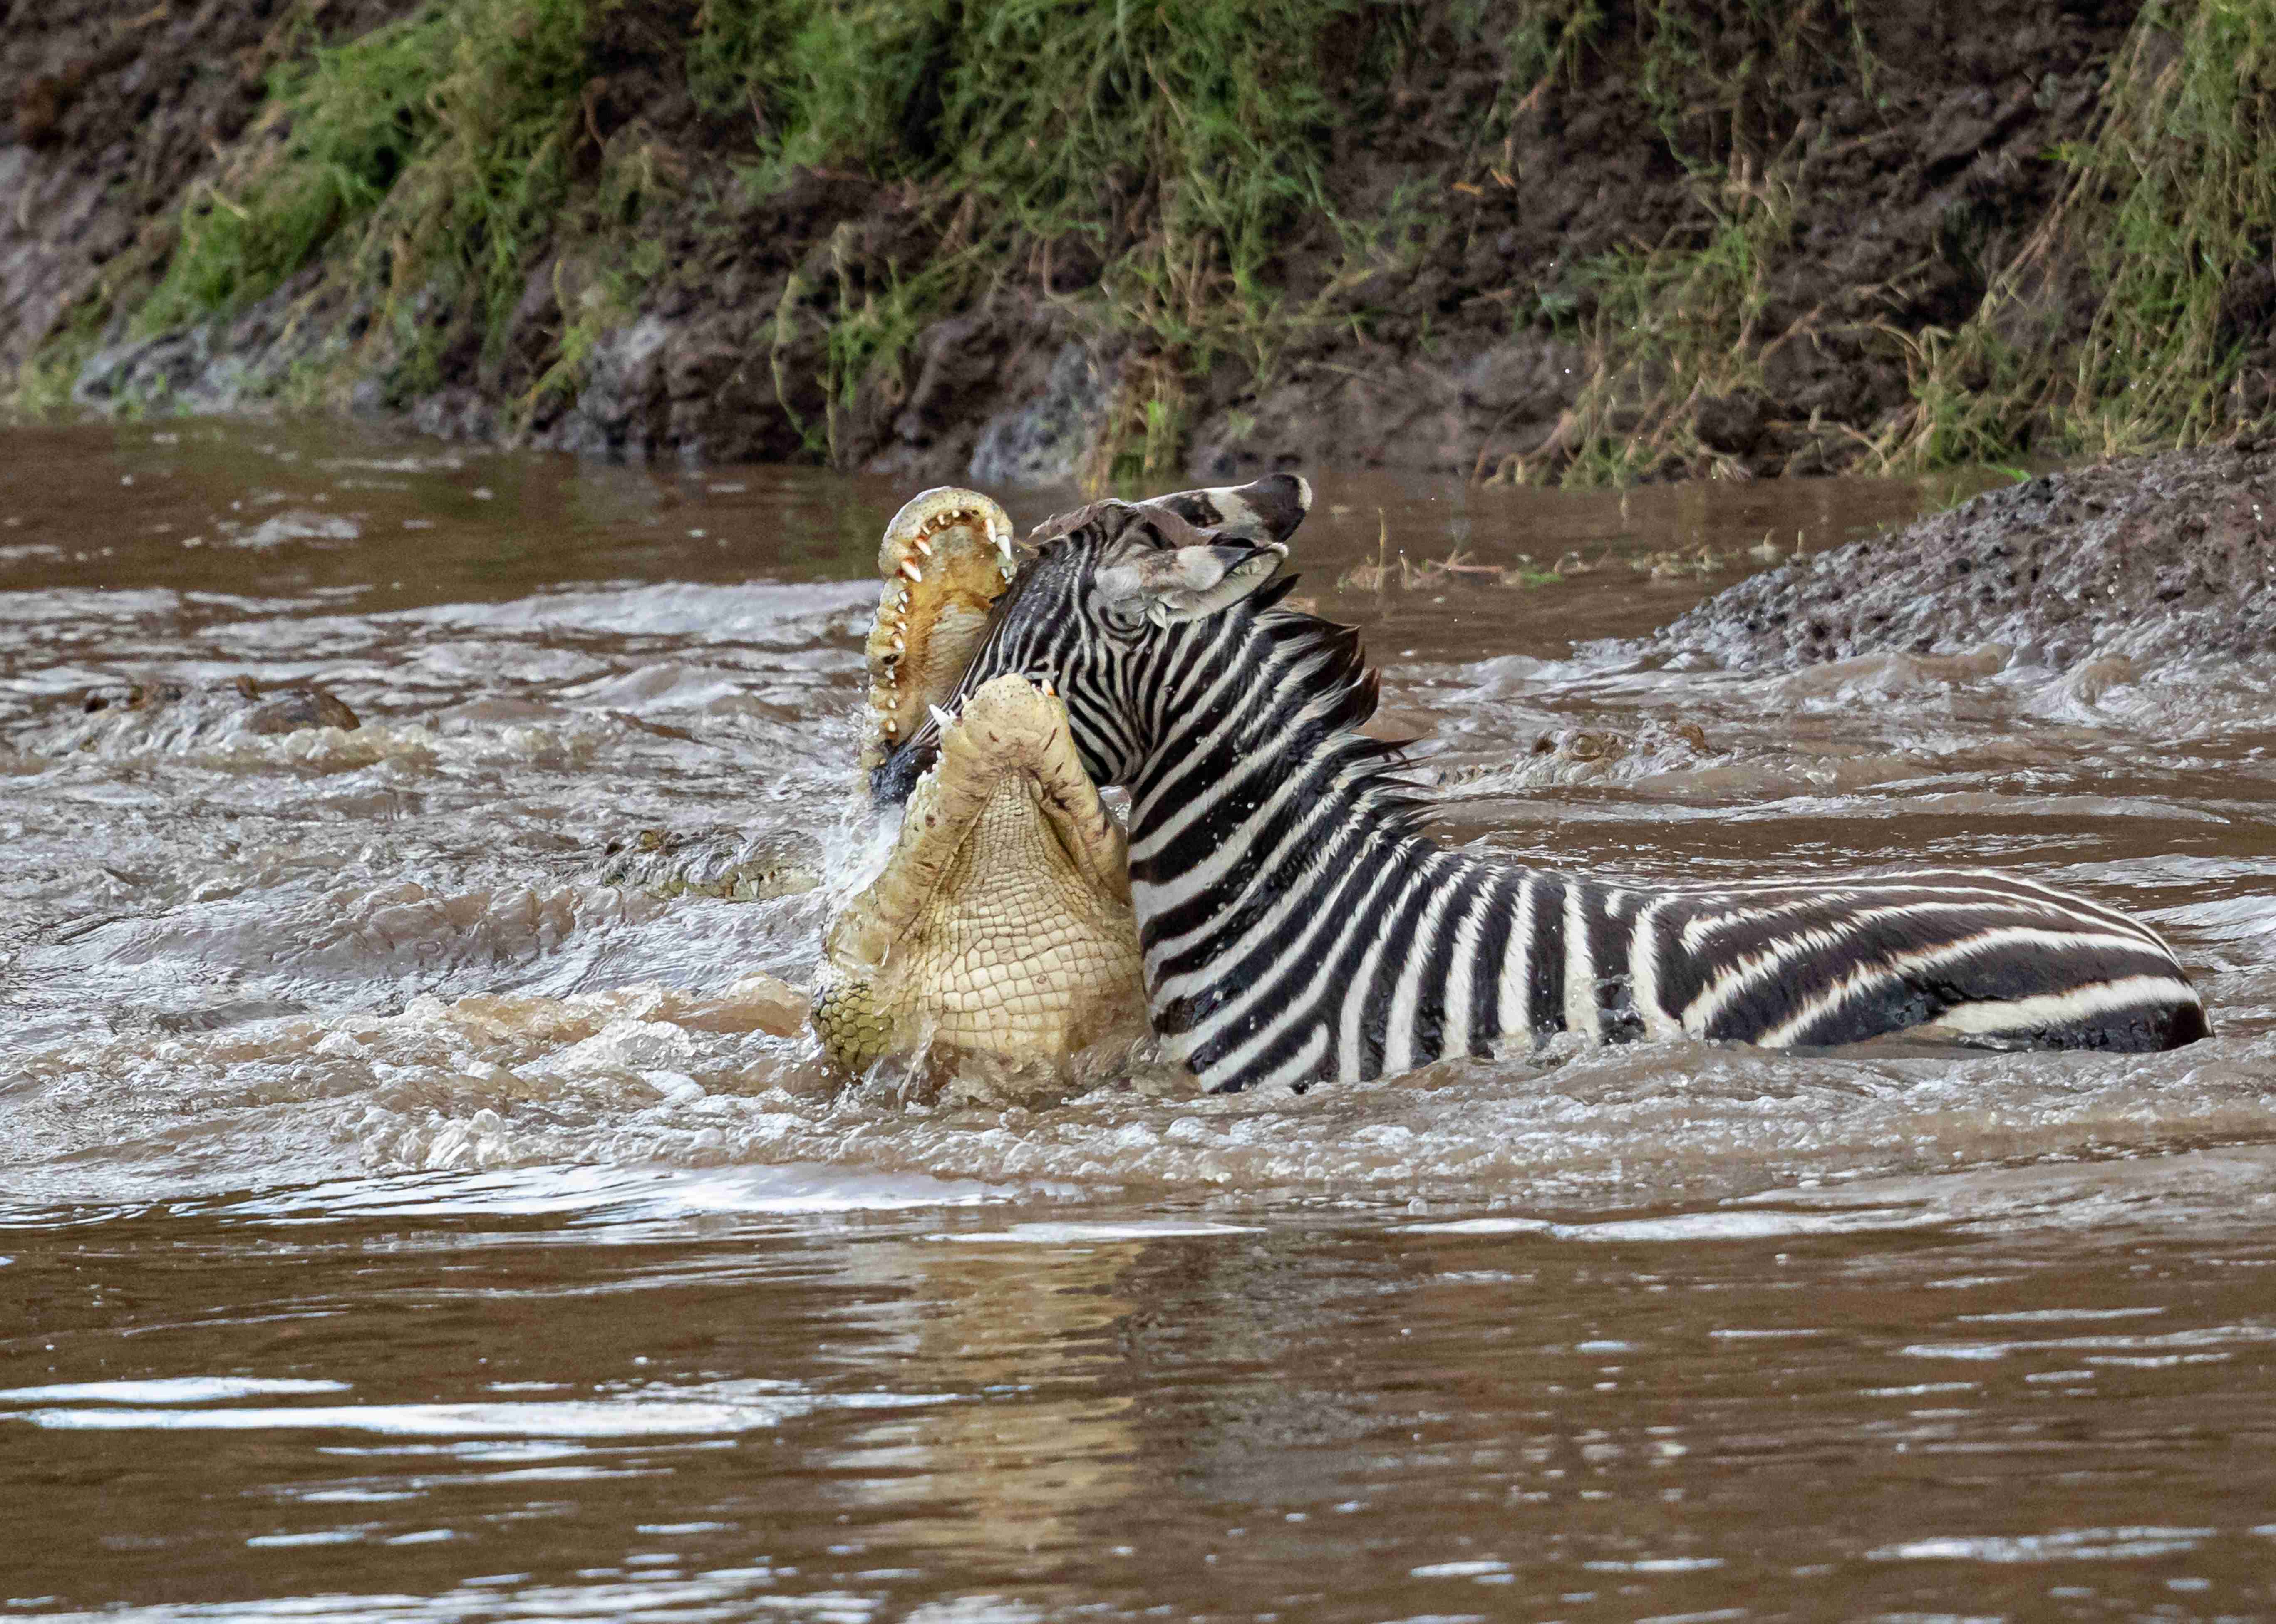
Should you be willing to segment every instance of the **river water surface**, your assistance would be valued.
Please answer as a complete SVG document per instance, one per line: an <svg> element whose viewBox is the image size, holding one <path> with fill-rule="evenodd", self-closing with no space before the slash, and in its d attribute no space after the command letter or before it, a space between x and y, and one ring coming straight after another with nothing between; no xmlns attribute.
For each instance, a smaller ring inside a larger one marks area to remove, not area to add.
<svg viewBox="0 0 2276 1624"><path fill-rule="evenodd" d="M1819 550L1919 510L1921 488L1844 481L1571 497L1324 472L1297 554L1321 611L1362 624L1448 834L1531 861L1674 881L1980 861L2088 892L2159 923L2206 992L2216 1037L2162 1057L1757 1052L1683 1042L1444 1066L1393 1082L1219 1101L1117 1075L1053 1110L945 1109L886 1076L840 1091L796 1037L736 1016L745 976L809 982L823 922L877 849L850 769L876 541L904 487L777 468L661 474L289 428L176 424L0 434L0 1618L918 1620L2276 1618L2276 671L2228 664L2060 675L2017 661L1878 659L1788 677L1650 668L1619 648L1756 565L1750 548ZM81 706L91 689L238 677L322 679L363 725L257 737ZM741 902L624 882L623 850L797 851L822 886ZM1462 571L1399 579L1427 558L1587 567L1529 588ZM1387 534L1391 581L1351 581ZM1013 497L1023 525L1074 497Z"/></svg>

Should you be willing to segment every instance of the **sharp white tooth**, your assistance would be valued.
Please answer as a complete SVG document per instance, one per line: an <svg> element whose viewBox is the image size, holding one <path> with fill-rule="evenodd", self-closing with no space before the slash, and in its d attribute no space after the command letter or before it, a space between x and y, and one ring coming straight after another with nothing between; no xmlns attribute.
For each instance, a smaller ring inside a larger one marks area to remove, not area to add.
<svg viewBox="0 0 2276 1624"><path fill-rule="evenodd" d="M912 582L922 582L923 578L921 566L914 560L905 560L900 566L899 573L904 575Z"/></svg>
<svg viewBox="0 0 2276 1624"><path fill-rule="evenodd" d="M937 728L945 731L954 726L956 723L956 717L937 704L929 706L930 717Z"/></svg>
<svg viewBox="0 0 2276 1624"><path fill-rule="evenodd" d="M896 632L891 640L891 645L897 653L906 652L906 645L905 637L900 632Z"/></svg>
<svg viewBox="0 0 2276 1624"><path fill-rule="evenodd" d="M914 541L914 548L921 556L929 558L934 555L934 546L929 539L920 536Z"/></svg>
<svg viewBox="0 0 2276 1624"><path fill-rule="evenodd" d="M899 730L897 720L889 716L883 719L882 725L883 730L886 734L897 736Z"/></svg>

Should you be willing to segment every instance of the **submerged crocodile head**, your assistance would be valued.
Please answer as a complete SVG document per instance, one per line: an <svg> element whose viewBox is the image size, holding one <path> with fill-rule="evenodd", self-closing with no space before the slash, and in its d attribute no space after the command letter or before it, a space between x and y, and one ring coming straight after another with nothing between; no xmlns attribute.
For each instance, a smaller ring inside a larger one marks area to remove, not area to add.
<svg viewBox="0 0 2276 1624"><path fill-rule="evenodd" d="M942 726L931 708L955 691L989 625L990 607L1015 573L1009 520L994 502L969 491L942 488L914 498L889 526L878 555L884 588L866 649L871 690L861 764L874 772L919 732L927 736L929 767L908 789L901 831L884 871L830 924L811 1020L832 1063L856 1075L885 1057L923 1053L938 1067L1058 1078L1082 1049L1143 1030L1145 1006L1123 836L1077 758L1062 702L1049 689L1013 674L971 693L958 717ZM882 800L900 791L877 779Z"/></svg>

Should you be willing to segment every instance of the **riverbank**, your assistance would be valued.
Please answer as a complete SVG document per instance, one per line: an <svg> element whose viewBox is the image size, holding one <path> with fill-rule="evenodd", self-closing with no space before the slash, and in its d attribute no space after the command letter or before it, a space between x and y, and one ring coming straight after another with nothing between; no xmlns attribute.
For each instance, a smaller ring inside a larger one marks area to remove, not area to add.
<svg viewBox="0 0 2276 1624"><path fill-rule="evenodd" d="M0 75L16 113L0 170L0 352L19 412L318 409L401 417L429 431L632 459L792 460L981 483L1239 476L1277 466L1382 467L1540 482L1864 471L2086 456L2222 438L2264 418L2276 391L2269 237L2276 205L2257 21L2210 7L1801 5L1771 16L1703 0L1635 6L1367 7L1322 0L1234 9L1192 0L1100 13L892 0L850 13L803 0L307 0L270 9L80 0L6 19Z"/></svg>
<svg viewBox="0 0 2276 1624"><path fill-rule="evenodd" d="M2096 692L2172 662L2194 658L2232 663L2276 652L2276 543L2266 517L2276 505L2276 447L2265 438L2046 474L1980 495L1965 505L1812 557L1795 557L1704 600L1639 646L1655 658L1755 672L1886 658L1941 657L1948 675L1973 663L1986 672L2014 666L2068 671Z"/></svg>

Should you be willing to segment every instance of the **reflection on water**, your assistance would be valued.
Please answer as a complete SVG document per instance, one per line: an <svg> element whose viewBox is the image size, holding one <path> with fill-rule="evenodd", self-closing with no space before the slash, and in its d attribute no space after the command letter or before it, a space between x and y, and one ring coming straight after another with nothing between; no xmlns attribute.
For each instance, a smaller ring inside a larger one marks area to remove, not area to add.
<svg viewBox="0 0 2276 1624"><path fill-rule="evenodd" d="M1639 1218L1517 1230L1433 1218L1252 1212L1245 1223L1093 1208L1093 1218L724 1210L707 1220L613 1222L607 1201L578 1215L345 1218L322 1224L158 1211L85 1225L11 1265L34 1319L0 1362L13 1517L11 1607L47 1614L126 1604L130 1616L459 1617L816 1618L1132 1616L1506 1617L1515 1607L1603 1620L1741 1609L1738 1616L2047 1615L2070 1599L2128 1615L2261 1617L2272 1604L2271 1313L2265 1235L2206 1241L2136 1223L2088 1247L2028 1213L1839 1231L1762 1207L1727 1229Z"/></svg>
<svg viewBox="0 0 2276 1624"><path fill-rule="evenodd" d="M2172 1056L1962 1056L1893 1047L1775 1058L1688 1042L1524 1057L1298 1097L1160 1100L1114 1082L1049 1112L912 1107L890 1079L838 1092L753 973L806 982L831 903L880 853L849 770L876 535L906 489L791 470L668 474L284 429L178 426L10 433L0 471L0 1613L121 1617L1020 1619L1066 1617L2235 1616L2276 1613L2276 1310L2272 772L2276 670L2206 664L2067 678L1991 656L1879 657L1789 676L1646 669L1617 649L1796 538L1812 551L1915 510L1916 489L1836 481L1572 497L1326 474L1297 554L1322 611L1362 624L1449 833L1531 861L1669 881L1931 861L1994 861L2104 896L2157 920L2205 987L2219 1036ZM79 706L96 686L320 679L362 723L268 737ZM622 879L643 830L664 854L798 852L823 882L739 901ZM1352 582L1385 534L1415 563L1454 555L1567 577L1522 590L1440 573L1376 590Z"/></svg>

